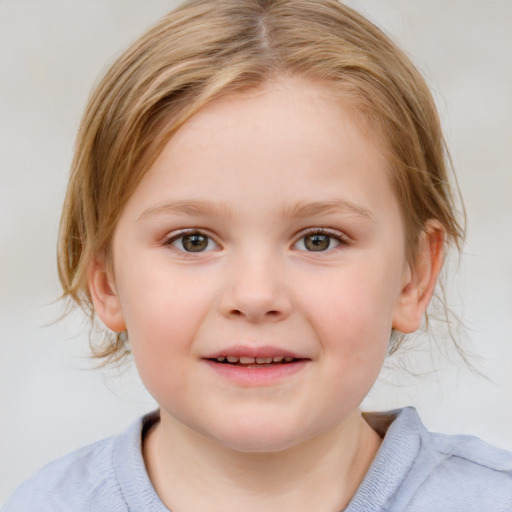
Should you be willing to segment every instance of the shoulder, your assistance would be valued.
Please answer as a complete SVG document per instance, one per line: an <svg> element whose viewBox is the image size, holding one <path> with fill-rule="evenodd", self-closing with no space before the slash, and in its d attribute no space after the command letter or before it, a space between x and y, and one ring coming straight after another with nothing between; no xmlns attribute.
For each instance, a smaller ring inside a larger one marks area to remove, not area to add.
<svg viewBox="0 0 512 512"><path fill-rule="evenodd" d="M488 510L495 512L512 512L512 453L490 445L473 436L455 436L429 432L421 423L418 418L416 427L419 434L420 447L413 465L404 482L416 489L406 510L412 511L459 510L463 504L465 512Z"/></svg>
<svg viewBox="0 0 512 512"><path fill-rule="evenodd" d="M89 510L92 503L100 503L104 495L114 496L116 492L116 481L112 465L113 437L80 449L66 456L51 462L42 468L30 478L19 486L6 503L1 512L37 512L73 510L77 512Z"/></svg>
<svg viewBox="0 0 512 512"><path fill-rule="evenodd" d="M428 459L435 459L435 465L426 477L421 489L417 494L416 500L431 500L434 492L437 500L456 503L464 502L466 511L473 511L487 510L508 512L512 511L512 454L488 444L477 438L469 436L451 436L439 434L431 434L425 446L425 452L424 458L428 467Z"/></svg>
<svg viewBox="0 0 512 512"><path fill-rule="evenodd" d="M140 455L140 433L143 420L139 420L120 436L108 438L75 451L46 465L18 487L2 508L2 512L62 512L66 511L81 512L94 510L96 512L115 512L128 511L119 479L119 466L122 466L122 471L127 471L127 466L136 466L129 460Z"/></svg>
<svg viewBox="0 0 512 512"><path fill-rule="evenodd" d="M474 437L468 436L451 436L427 431L414 408L406 408L387 412L366 414L365 419L383 438L383 443L370 469L347 510L351 512L480 512L484 511L501 512L512 512L512 454L492 446Z"/></svg>

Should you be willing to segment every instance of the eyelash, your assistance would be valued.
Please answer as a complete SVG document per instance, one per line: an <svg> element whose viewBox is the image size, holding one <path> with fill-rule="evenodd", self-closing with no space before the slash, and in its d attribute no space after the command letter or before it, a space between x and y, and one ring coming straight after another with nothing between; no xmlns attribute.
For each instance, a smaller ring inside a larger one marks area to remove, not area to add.
<svg viewBox="0 0 512 512"><path fill-rule="evenodd" d="M175 234L168 237L163 241L163 245L168 246L173 246L174 243L187 236L191 236L196 235L207 239L207 248L212 241L219 248L219 244L209 235L200 229L189 229ZM187 251L183 246L183 241L182 244L182 249L175 247L177 251L187 254L200 254L205 252L209 252L213 249L198 251Z"/></svg>
<svg viewBox="0 0 512 512"><path fill-rule="evenodd" d="M320 236L324 236L329 237L330 240L335 240L338 245L332 248L329 248L325 250L321 250L315 251L313 250L305 252L330 252L338 249L342 246L348 245L348 240L346 236L339 232L325 228L309 228L304 231L300 233L300 237L298 241L293 245L295 246L301 241L303 241L306 237L315 235Z"/></svg>
<svg viewBox="0 0 512 512"><path fill-rule="evenodd" d="M315 250L301 249L307 252L330 252L339 248L339 246L348 245L348 241L346 237L340 233L336 231L324 228L308 228L308 229L300 233L300 237L293 245L294 249L302 241L311 236L323 236L328 237L330 246L333 239L338 245L332 248L320 249L316 251ZM212 237L200 229L189 229L191 230L182 231L167 238L163 241L163 245L168 246L172 246L183 237L196 235L207 239L207 243L206 250L193 251L189 251L184 248L182 243L182 248L174 247L180 252L188 254L200 254L214 250L208 247L212 241L219 248L219 244Z"/></svg>

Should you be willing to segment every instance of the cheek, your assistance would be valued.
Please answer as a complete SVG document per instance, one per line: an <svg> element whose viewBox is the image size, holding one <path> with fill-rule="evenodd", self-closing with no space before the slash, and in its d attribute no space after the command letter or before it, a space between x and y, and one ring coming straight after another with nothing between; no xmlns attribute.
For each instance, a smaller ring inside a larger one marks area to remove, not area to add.
<svg viewBox="0 0 512 512"><path fill-rule="evenodd" d="M170 339L182 339L181 333L192 328L202 314L202 309L208 301L211 294L205 287L205 282L201 280L201 276L193 276L187 269L175 268L166 260L165 253L162 255L133 257L137 265L130 265L122 268L119 281L124 285L119 291L119 296L128 331L132 340L137 343L142 342L146 345L152 345L156 348L161 345L167 346Z"/></svg>
<svg viewBox="0 0 512 512"><path fill-rule="evenodd" d="M315 301L311 295L310 311L316 311L316 315L310 322L320 343L321 372L316 378L323 391L324 400L316 400L316 416L324 418L327 423L336 423L360 405L372 387L380 372L387 353L391 328L389 314L381 315L371 299L369 291L360 285L350 293L348 289L340 293L340 289L334 283L328 287L332 288L331 301Z"/></svg>
<svg viewBox="0 0 512 512"><path fill-rule="evenodd" d="M159 271L155 266L145 271L131 272L129 280L123 280L124 286L119 293L128 333L129 340L135 363L142 380L150 392L158 399L159 389L173 389L185 378L190 356L194 349L194 340L200 325L210 306L210 293L201 286L202 293L198 295L195 283L179 272Z"/></svg>
<svg viewBox="0 0 512 512"><path fill-rule="evenodd" d="M368 264L352 266L339 269L335 272L319 286L312 288L313 292L308 294L302 308L309 313L309 318L328 360L333 361L332 371L337 373L342 380L342 374L351 375L352 379L345 379L346 383L365 381L368 374L368 380L372 382L380 370L386 355L392 328L393 313L397 297L397 272L392 267L386 271L381 263L372 261Z"/></svg>
<svg viewBox="0 0 512 512"><path fill-rule="evenodd" d="M185 368L181 360L186 351L193 334L187 324L183 320L188 313L184 311L183 304L179 306L170 304L165 308L165 302L155 301L154 308L146 311L139 310L128 315L127 327L130 344L134 360L140 376L143 382L152 395L158 400L159 388L173 388L175 382L179 381Z"/></svg>
<svg viewBox="0 0 512 512"><path fill-rule="evenodd" d="M303 307L311 312L311 318L320 329L327 329L353 338L354 342L370 341L376 337L380 338L379 333L390 334L393 314L398 296L398 278L389 274L397 274L393 269L385 270L371 264L355 266L337 269L319 286L312 288L312 292L306 296L307 302Z"/></svg>

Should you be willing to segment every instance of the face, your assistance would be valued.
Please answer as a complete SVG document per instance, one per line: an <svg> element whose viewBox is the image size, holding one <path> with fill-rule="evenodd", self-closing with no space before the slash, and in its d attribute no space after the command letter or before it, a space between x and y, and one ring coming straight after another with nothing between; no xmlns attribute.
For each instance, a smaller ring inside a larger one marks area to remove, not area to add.
<svg viewBox="0 0 512 512"><path fill-rule="evenodd" d="M162 416L236 450L267 451L284 449L333 429L355 412L381 370L393 325L401 313L402 298L410 273L405 257L404 225L379 146L360 130L353 113L330 89L296 78L283 78L257 90L214 102L195 115L173 136L125 206L114 234L112 245L113 270L110 281L113 316L100 315L109 326L126 329L141 378L161 407Z"/></svg>

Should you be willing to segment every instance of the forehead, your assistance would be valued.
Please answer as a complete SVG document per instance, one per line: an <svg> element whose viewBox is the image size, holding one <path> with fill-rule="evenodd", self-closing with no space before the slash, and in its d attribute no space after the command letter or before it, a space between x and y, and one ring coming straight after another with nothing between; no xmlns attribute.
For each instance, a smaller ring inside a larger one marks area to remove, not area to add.
<svg viewBox="0 0 512 512"><path fill-rule="evenodd" d="M191 158L208 161L216 168L216 160L221 152L225 163L231 159L243 158L245 164L239 165L240 171L245 169L262 170L261 165L265 160L271 165L293 159L296 165L304 158L306 163L314 158L320 160L322 156L331 157L337 146L341 149L336 156L340 170L347 166L354 153L341 150L353 144L359 149L365 149L356 156L362 163L379 160L378 164L387 169L386 161L380 149L380 141L371 133L355 105L329 86L312 82L300 76L276 78L255 89L214 101L190 118L173 136L163 150L159 160L166 158L177 163L183 163ZM253 169L253 162L259 168Z"/></svg>
<svg viewBox="0 0 512 512"><path fill-rule="evenodd" d="M277 78L256 89L214 101L195 114L173 135L141 182L135 196L147 195L146 200L158 206L158 202L212 200L227 203L229 207L249 210L252 203L273 211L278 208L281 212L312 201L334 202L339 200L361 206L361 210L381 207L394 200L388 177L387 163L376 139L369 134L356 108L331 87L301 78L288 76Z"/></svg>
<svg viewBox="0 0 512 512"><path fill-rule="evenodd" d="M295 152L307 151L315 146L319 148L330 143L330 139L338 134L343 137L366 136L368 144L379 146L381 142L378 137L372 135L367 122L358 109L355 100L349 100L346 94L332 86L312 81L297 75L278 75L258 87L250 90L233 94L213 101L189 119L185 125L173 137L169 145L175 148L184 147L191 142L191 134L206 143L214 139L215 135L221 137L230 130L236 131L237 143L244 142L245 149L255 148L255 142L276 149L280 146L284 149L303 139L307 144L294 147ZM250 130L259 137L256 141L244 136ZM343 134L338 133L343 124ZM280 132L279 138L275 138L276 132Z"/></svg>

